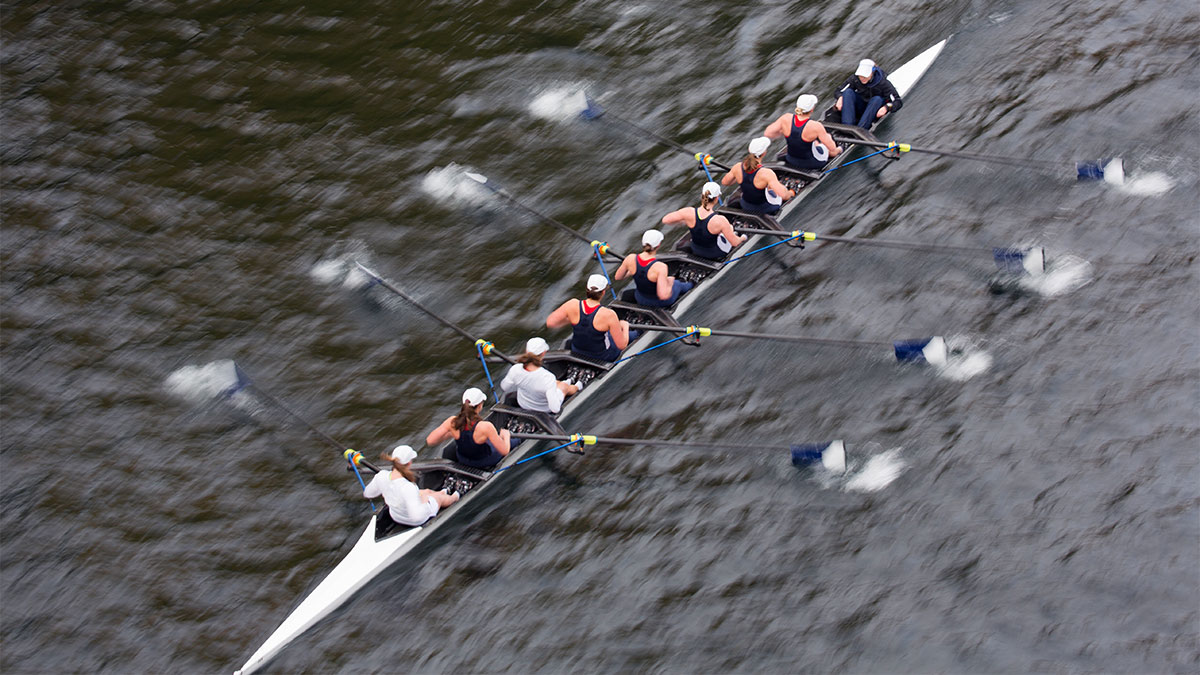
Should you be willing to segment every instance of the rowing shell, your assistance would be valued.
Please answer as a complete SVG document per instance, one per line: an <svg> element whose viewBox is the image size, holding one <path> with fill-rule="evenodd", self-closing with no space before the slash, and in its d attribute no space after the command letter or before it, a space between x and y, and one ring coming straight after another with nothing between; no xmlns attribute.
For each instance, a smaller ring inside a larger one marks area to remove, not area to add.
<svg viewBox="0 0 1200 675"><path fill-rule="evenodd" d="M481 493L496 483L502 468L511 467L538 445L528 441L517 444L494 471L473 468L454 462L454 444L443 446L441 459L413 463L420 488L440 489L449 486L457 489L463 497L422 526L406 527L392 522L385 507L373 516L348 555L314 588L236 673L246 675L261 668L283 648L346 601L381 572L399 560ZM508 402L492 406L485 418L500 427L516 431L568 435L562 426L600 386L601 382L627 362L609 363L584 358L563 349L546 352L543 365L561 379L573 379L585 383L585 388L566 402L559 416L523 410ZM610 305L624 318L640 317L671 325L680 325L674 316L684 313L731 266L694 257L682 249L659 255L674 275L695 281L697 285L672 308L647 309L621 300ZM777 164L766 164L776 171L782 181L797 193L774 218L749 214L733 209L718 209L734 223L782 230L780 223L821 181L822 173L797 171ZM940 41L888 75L901 97L907 94L941 52L948 40ZM834 471L845 465L843 444L835 441L820 460ZM657 336L648 332L630 345L625 354L634 354L650 346ZM868 132L826 121L826 126L841 134L872 137ZM739 250L748 251L764 238L754 234ZM828 168L839 165L849 155L853 145L831 161ZM690 233L686 231L677 246L684 246ZM363 267L376 281L383 278Z"/></svg>

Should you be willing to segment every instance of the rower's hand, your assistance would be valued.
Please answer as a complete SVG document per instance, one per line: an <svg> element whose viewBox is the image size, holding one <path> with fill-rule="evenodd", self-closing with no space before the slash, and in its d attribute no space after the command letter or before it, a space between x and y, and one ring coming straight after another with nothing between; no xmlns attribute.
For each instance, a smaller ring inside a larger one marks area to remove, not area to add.
<svg viewBox="0 0 1200 675"><path fill-rule="evenodd" d="M843 103L842 98L843 97L839 96L836 101L835 108L839 111L843 110L842 109Z"/></svg>
<svg viewBox="0 0 1200 675"><path fill-rule="evenodd" d="M885 116L890 110L885 106L879 109L876 114L876 118L881 118Z"/></svg>
<svg viewBox="0 0 1200 675"><path fill-rule="evenodd" d="M833 150L829 153L831 158L836 157L842 153L843 149L839 146L835 146Z"/></svg>
<svg viewBox="0 0 1200 675"><path fill-rule="evenodd" d="M794 198L796 194L795 190L793 190L789 189L788 199L790 200L790 199Z"/></svg>

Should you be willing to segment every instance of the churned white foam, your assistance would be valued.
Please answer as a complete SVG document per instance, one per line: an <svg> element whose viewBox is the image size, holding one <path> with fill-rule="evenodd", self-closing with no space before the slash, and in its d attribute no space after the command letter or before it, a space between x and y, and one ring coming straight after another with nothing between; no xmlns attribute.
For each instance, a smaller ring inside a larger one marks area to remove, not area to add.
<svg viewBox="0 0 1200 675"><path fill-rule="evenodd" d="M342 284L345 289L360 289L370 285L372 279L355 264L350 262Z"/></svg>
<svg viewBox="0 0 1200 675"><path fill-rule="evenodd" d="M985 351L972 351L950 357L945 364L938 367L937 371L940 376L956 381L965 381L989 370L992 364L992 356Z"/></svg>
<svg viewBox="0 0 1200 675"><path fill-rule="evenodd" d="M955 381L965 381L989 370L992 364L992 356L973 342L970 338L963 336L951 336L946 338L946 359L941 363L932 364L939 376Z"/></svg>
<svg viewBox="0 0 1200 675"><path fill-rule="evenodd" d="M576 85L551 90L544 92L533 99L528 106L529 112L537 117L553 121L564 121L577 116L588 108L588 102L584 90Z"/></svg>
<svg viewBox="0 0 1200 675"><path fill-rule="evenodd" d="M322 260L315 264L310 271L310 276L319 283L326 284L332 284L343 278L347 271L346 266L346 260L342 257L337 258Z"/></svg>
<svg viewBox="0 0 1200 675"><path fill-rule="evenodd" d="M1164 193L1171 189L1174 183L1166 173L1155 172L1127 180L1122 184L1117 187L1123 193L1141 196L1156 196Z"/></svg>
<svg viewBox="0 0 1200 675"><path fill-rule="evenodd" d="M455 163L451 163L446 166L431 170L421 181L421 189L432 197L440 201L451 204L457 204L466 203L480 205L488 201L489 193L483 186L466 175L468 169Z"/></svg>
<svg viewBox="0 0 1200 675"><path fill-rule="evenodd" d="M900 448L895 448L883 452L870 458L862 467L854 472L845 483L844 487L845 491L868 492L876 492L891 484L900 474L907 464L899 456Z"/></svg>
<svg viewBox="0 0 1200 675"><path fill-rule="evenodd" d="M1091 281L1093 273L1093 268L1090 262L1079 257L1071 255L1056 256L1052 261L1047 262L1045 271L1040 274L1030 274L1022 277L1019 281L1020 285L1027 290L1032 291L1044 296L1054 297L1075 290Z"/></svg>
<svg viewBox="0 0 1200 675"><path fill-rule="evenodd" d="M233 392L238 383L238 379L233 360L221 360L198 366L184 366L174 371L166 378L165 387L173 395L195 402L205 402Z"/></svg>

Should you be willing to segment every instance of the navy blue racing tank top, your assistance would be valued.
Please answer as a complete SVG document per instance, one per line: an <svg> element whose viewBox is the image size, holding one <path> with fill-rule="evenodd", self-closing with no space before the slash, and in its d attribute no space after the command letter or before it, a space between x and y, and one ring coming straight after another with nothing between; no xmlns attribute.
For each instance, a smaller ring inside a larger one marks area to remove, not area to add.
<svg viewBox="0 0 1200 675"><path fill-rule="evenodd" d="M657 299L657 283L649 280L648 275L648 270L656 263L656 258L650 258L648 262L643 262L640 256L635 256L636 268L633 277L636 290L645 297Z"/></svg>
<svg viewBox="0 0 1200 675"><path fill-rule="evenodd" d="M759 188L754 185L754 178L758 171L762 168L761 165L752 172L747 172L743 166L743 177L741 183L741 201L745 204L760 206L767 203L766 194L766 188Z"/></svg>
<svg viewBox="0 0 1200 675"><path fill-rule="evenodd" d="M718 235L712 234L708 228L708 223L715 213L710 213L709 217L700 218L698 208L695 208L696 225L692 228L691 239L691 248L693 255L714 260L723 259L727 252L722 250L718 244Z"/></svg>
<svg viewBox="0 0 1200 675"><path fill-rule="evenodd" d="M586 306L583 301L579 301L580 318L578 323L574 326L571 344L571 351L589 357L598 358L608 350L607 340L607 334L598 330L594 326L594 317L601 305L596 306L589 314L586 310Z"/></svg>
<svg viewBox="0 0 1200 675"><path fill-rule="evenodd" d="M473 438L475 427L475 423L468 426L466 424L460 432L459 437L456 442L458 458L475 461L480 461L490 456L492 452L491 446L486 443L476 443Z"/></svg>
<svg viewBox="0 0 1200 675"><path fill-rule="evenodd" d="M787 152L784 159L785 163L794 167L804 169L823 168L829 159L829 150L817 138L809 143L802 140L802 130L804 126L810 119L798 123L798 115L793 115L791 134L787 138Z"/></svg>

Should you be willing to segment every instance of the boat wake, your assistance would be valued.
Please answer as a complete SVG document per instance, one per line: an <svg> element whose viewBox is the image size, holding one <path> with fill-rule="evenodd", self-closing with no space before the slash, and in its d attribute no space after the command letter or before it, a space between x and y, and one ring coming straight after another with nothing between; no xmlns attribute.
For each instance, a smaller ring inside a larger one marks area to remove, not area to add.
<svg viewBox="0 0 1200 675"><path fill-rule="evenodd" d="M559 122L576 118L589 107L584 89L581 85L571 85L546 91L535 97L529 104L528 109L531 114L539 118Z"/></svg>
<svg viewBox="0 0 1200 675"><path fill-rule="evenodd" d="M477 182L467 177L466 172L473 169L452 162L446 166L430 170L421 181L421 188L425 193L441 202L459 204L463 203L480 206L490 203L491 193Z"/></svg>
<svg viewBox="0 0 1200 675"><path fill-rule="evenodd" d="M946 336L947 356L944 363L934 364L935 372L941 377L955 381L966 381L989 370L993 360L991 355L968 338L964 336Z"/></svg>
<svg viewBox="0 0 1200 675"><path fill-rule="evenodd" d="M166 378L164 386L171 395L198 404L206 403L225 397L236 406L245 409L252 409L252 398L239 387L239 381L234 360L223 359L199 366L184 366L174 371Z"/></svg>

